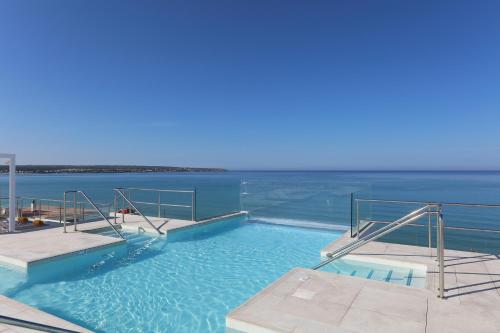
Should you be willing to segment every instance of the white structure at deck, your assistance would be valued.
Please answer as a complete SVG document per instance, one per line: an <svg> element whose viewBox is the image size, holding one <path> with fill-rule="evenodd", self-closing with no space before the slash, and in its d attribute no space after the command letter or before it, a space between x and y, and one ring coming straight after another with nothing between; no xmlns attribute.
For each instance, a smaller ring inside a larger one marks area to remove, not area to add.
<svg viewBox="0 0 500 333"><path fill-rule="evenodd" d="M7 159L7 163L9 166L9 209L8 232L14 232L15 228L16 220L15 222L16 214L16 179L15 181L16 173L16 158L15 154L0 153L0 159Z"/></svg>

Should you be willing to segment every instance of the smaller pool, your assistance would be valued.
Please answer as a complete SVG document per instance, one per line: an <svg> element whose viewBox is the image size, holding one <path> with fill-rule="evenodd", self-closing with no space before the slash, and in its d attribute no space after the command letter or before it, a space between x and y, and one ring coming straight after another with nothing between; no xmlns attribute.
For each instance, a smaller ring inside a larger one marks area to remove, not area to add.
<svg viewBox="0 0 500 333"><path fill-rule="evenodd" d="M321 268L320 271L331 272L338 274L352 276L402 285L420 288L425 288L426 272L425 266L421 265L395 262L388 262L372 261L368 258L359 258L355 256L348 256L348 257L337 260Z"/></svg>

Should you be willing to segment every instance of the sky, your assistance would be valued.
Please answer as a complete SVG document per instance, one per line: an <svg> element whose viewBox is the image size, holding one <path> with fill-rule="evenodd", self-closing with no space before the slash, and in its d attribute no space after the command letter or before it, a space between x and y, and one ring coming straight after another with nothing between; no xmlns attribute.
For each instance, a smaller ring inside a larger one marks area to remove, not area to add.
<svg viewBox="0 0 500 333"><path fill-rule="evenodd" d="M0 152L16 152L19 164L119 164L164 165L276 170L447 169L459 170L500 169L500 1L383 1L257 1L253 0L223 1L104 1L0 0Z"/></svg>

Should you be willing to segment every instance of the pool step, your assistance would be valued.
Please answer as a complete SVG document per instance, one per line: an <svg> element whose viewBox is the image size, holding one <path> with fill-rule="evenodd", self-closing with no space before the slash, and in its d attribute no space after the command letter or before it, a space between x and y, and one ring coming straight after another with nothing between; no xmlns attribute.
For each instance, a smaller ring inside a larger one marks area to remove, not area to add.
<svg viewBox="0 0 500 333"><path fill-rule="evenodd" d="M414 285L415 280L413 278L413 269L409 269L407 272L405 271L391 269L385 270L376 270L368 268L359 268L355 269L344 267L340 265L331 270L331 271L341 275L345 275L363 278L373 280L402 285L410 286Z"/></svg>
<svg viewBox="0 0 500 333"><path fill-rule="evenodd" d="M148 243L151 239L151 237L142 233L138 233L126 232L124 235L127 244L135 247L139 247ZM114 230L110 228L106 228L108 229L100 230L97 234L105 236L110 237L118 237L118 236Z"/></svg>
<svg viewBox="0 0 500 333"><path fill-rule="evenodd" d="M97 231L97 234L104 236L117 238L120 236L110 227L108 227Z"/></svg>
<svg viewBox="0 0 500 333"><path fill-rule="evenodd" d="M139 245L143 244L147 242L152 238L150 237L138 237L131 239L127 239L127 244L132 245Z"/></svg>

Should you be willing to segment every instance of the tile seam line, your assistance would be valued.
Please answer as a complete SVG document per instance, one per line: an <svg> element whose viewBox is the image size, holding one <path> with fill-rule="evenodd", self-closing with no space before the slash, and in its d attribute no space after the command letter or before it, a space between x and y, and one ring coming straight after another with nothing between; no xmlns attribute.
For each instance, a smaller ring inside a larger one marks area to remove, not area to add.
<svg viewBox="0 0 500 333"><path fill-rule="evenodd" d="M499 288L496 287L496 283L495 280L493 280L492 276L494 275L488 268L488 266L483 262L481 262L484 266L491 280L491 282L495 288L496 291L500 298L500 292Z"/></svg>
<svg viewBox="0 0 500 333"><path fill-rule="evenodd" d="M427 297L426 304L426 314L425 319L426 317L425 324L424 332L427 333L428 322L429 310L429 300Z"/></svg>
<svg viewBox="0 0 500 333"><path fill-rule="evenodd" d="M364 288L365 287L361 287L357 292L348 306L347 309L342 316L339 321L338 327L342 326L343 321L345 317L352 307L352 305L354 302L358 297L360 293Z"/></svg>

